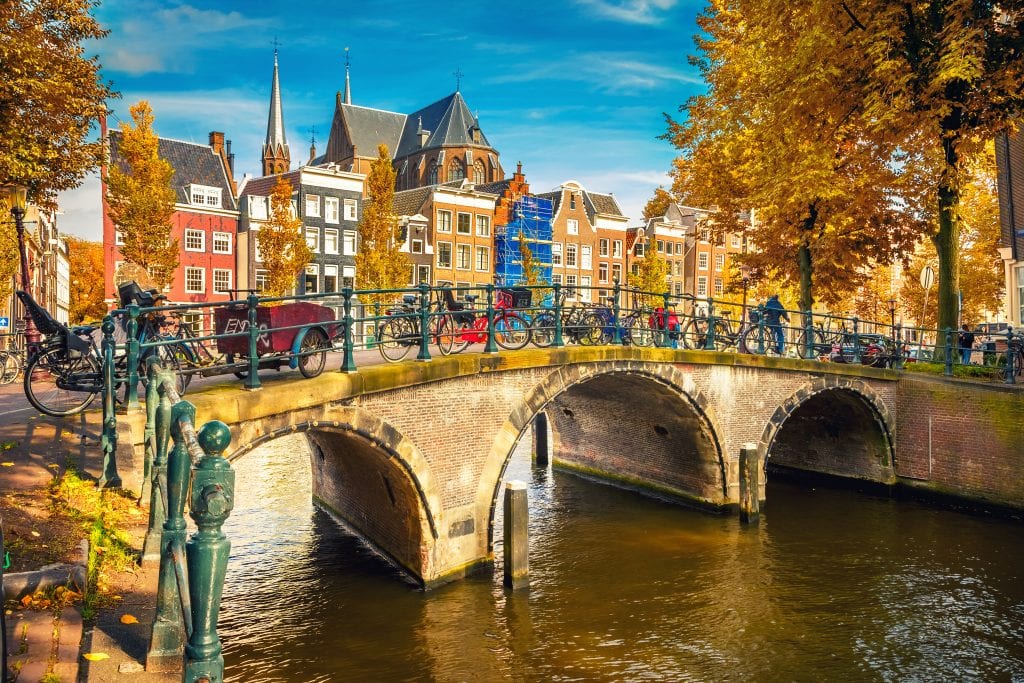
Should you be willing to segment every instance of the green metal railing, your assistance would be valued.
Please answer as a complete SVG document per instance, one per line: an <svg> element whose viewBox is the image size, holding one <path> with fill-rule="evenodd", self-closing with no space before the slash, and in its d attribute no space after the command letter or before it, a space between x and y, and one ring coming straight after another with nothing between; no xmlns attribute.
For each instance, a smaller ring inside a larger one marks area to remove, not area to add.
<svg viewBox="0 0 1024 683"><path fill-rule="evenodd" d="M209 422L195 432L195 407L177 395L175 373L163 368L159 359L153 358L148 362L146 456L151 485L150 524L145 543L146 553L158 556L160 564L156 611L147 656L147 668L155 671L182 667L184 683L215 683L223 680L224 665L217 624L230 547L230 542L221 530L234 504L234 473L223 454L231 441L228 427L220 421ZM184 509L190 491L189 512L198 529L186 540Z"/></svg>

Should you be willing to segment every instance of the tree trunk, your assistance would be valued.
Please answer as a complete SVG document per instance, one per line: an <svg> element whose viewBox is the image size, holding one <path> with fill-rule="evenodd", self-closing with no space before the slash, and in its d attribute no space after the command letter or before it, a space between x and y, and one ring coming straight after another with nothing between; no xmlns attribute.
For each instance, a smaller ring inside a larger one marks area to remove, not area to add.
<svg viewBox="0 0 1024 683"><path fill-rule="evenodd" d="M960 262L959 245L960 229L958 212L959 208L960 190L956 180L959 176L959 157L955 146L959 137L952 135L944 138L942 143L946 166L945 172L938 188L938 230L933 239L938 258L937 309L937 325L939 332L936 351L944 358L945 336L943 332L947 327L954 331L954 345L958 319L959 266Z"/></svg>
<svg viewBox="0 0 1024 683"><path fill-rule="evenodd" d="M813 267L810 249L810 236L815 228L818 212L815 204L808 206L808 214L803 223L802 230L804 237L798 249L797 255L800 279L800 290L799 305L801 312L811 310L813 306Z"/></svg>

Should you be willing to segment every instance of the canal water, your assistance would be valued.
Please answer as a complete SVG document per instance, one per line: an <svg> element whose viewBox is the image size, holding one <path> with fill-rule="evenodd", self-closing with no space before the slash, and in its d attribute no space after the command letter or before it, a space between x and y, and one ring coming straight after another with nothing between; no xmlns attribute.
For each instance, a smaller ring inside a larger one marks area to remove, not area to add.
<svg viewBox="0 0 1024 683"><path fill-rule="evenodd" d="M499 504L495 572L422 593L310 502L309 466L302 435L276 441L237 462L237 502L225 530L233 544L221 616L228 681L757 681L1024 681L1024 524L842 490L769 480L767 507L757 528L742 528L735 516L713 516L557 472L532 470L525 448L516 454L506 476L529 482L531 588L514 594L502 588Z"/></svg>

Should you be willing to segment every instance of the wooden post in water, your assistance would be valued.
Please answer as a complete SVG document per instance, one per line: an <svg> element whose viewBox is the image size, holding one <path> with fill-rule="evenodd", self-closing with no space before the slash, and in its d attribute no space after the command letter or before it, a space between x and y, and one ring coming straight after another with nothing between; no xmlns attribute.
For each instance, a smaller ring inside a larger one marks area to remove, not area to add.
<svg viewBox="0 0 1024 683"><path fill-rule="evenodd" d="M548 435L548 421L545 412L539 412L535 417L533 422L534 454L534 463L536 467L543 468L548 468L550 453Z"/></svg>
<svg viewBox="0 0 1024 683"><path fill-rule="evenodd" d="M760 470L757 445L753 443L747 443L741 447L739 466L740 522L747 524L757 524L759 520Z"/></svg>
<svg viewBox="0 0 1024 683"><path fill-rule="evenodd" d="M504 585L515 590L529 586L528 538L528 508L527 487L525 483L520 481L511 481L506 484L504 503Z"/></svg>

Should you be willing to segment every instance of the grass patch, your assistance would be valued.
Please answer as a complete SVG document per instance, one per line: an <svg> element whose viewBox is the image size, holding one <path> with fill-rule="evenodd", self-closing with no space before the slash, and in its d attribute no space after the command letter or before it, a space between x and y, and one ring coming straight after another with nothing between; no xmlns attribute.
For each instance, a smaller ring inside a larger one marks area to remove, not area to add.
<svg viewBox="0 0 1024 683"><path fill-rule="evenodd" d="M112 576L118 572L135 571L138 566L138 556L126 531L126 523L135 505L130 496L118 490L99 489L94 481L83 479L74 467L68 467L60 477L54 479L51 488L54 511L67 516L79 523L89 537L89 555L87 565L88 589L82 605L82 615L85 620L93 620L98 609L112 603L113 599L109 592Z"/></svg>
<svg viewBox="0 0 1024 683"><path fill-rule="evenodd" d="M993 366L971 365L953 364L953 376L959 378L968 378L992 380L1002 380L1002 368L997 368ZM904 371L915 373L938 375L944 375L945 367L944 363L930 362L917 362L904 364Z"/></svg>

